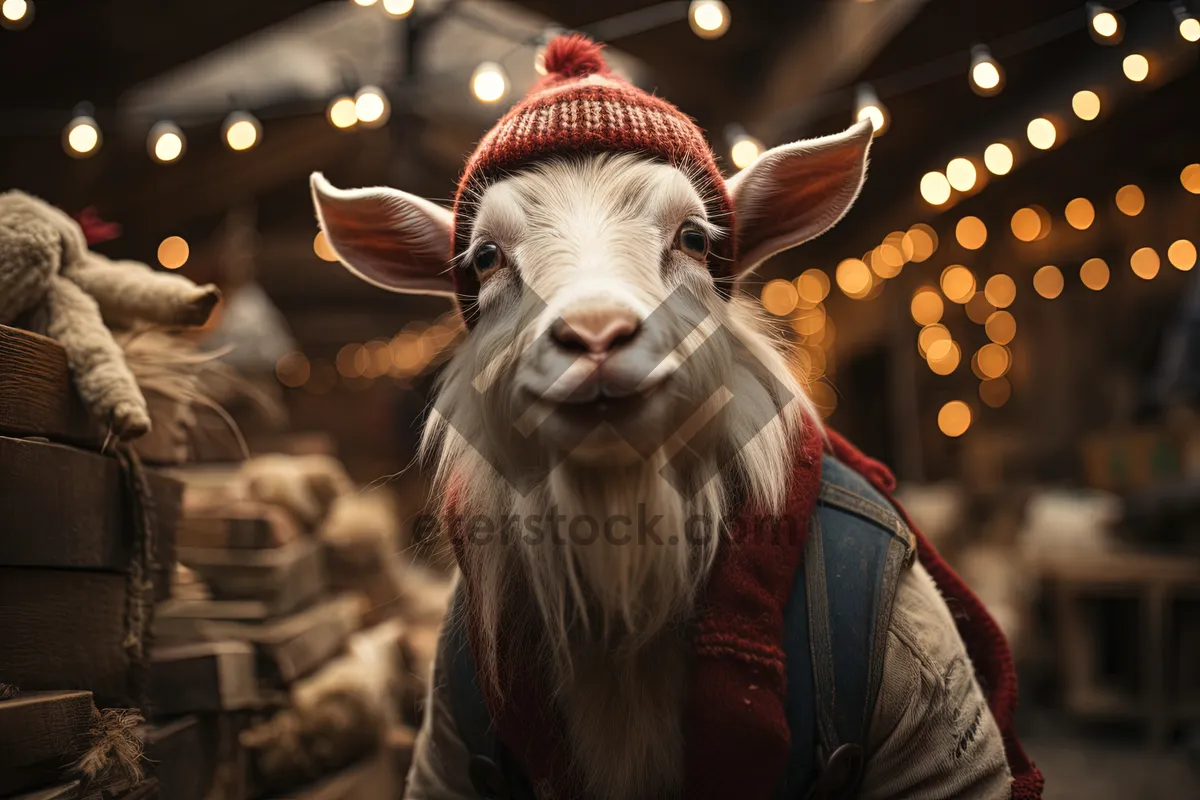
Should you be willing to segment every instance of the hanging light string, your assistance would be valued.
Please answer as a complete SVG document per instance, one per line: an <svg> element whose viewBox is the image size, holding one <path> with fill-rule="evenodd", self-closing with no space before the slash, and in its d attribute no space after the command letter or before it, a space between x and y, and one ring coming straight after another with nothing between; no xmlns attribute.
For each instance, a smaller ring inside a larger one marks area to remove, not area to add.
<svg viewBox="0 0 1200 800"><path fill-rule="evenodd" d="M782 110L769 118L763 127L778 131L792 128L808 119L829 114L840 106L854 109L863 95L864 86L877 98L892 97L960 75L972 68L972 51L957 52L874 80L871 84L837 90L809 99L801 106ZM724 33L732 20L727 6L720 0L672 0L584 25L578 30L609 42L686 19L697 34L711 39ZM1081 7L987 43L986 48L998 61L1035 49L1091 25L1090 7ZM545 32L529 36L525 31L481 16L469 7L457 5L452 9L453 18L513 42L513 47L494 63L501 64L522 49L545 46ZM322 113L339 129L360 128L359 122L376 122L380 117L350 123L342 111L342 124L333 121L331 105L341 98L340 94L333 99L255 110L254 120L290 118ZM26 122L22 126L1 125L0 135L14 135L11 127L20 127L15 136L62 119L61 112L38 111L5 113L0 119ZM385 122L392 102L403 100L408 105L416 101L412 87L402 84L379 91L387 107L381 116ZM174 113L171 118L176 126L207 124L213 121L210 115ZM384 2L384 10L396 20L406 18L413 7L409 2ZM1180 34L1188 40L1194 25L1192 16L1176 7L1173 12L1180 21ZM1114 0L1106 6L1111 13L1130 6L1135 0ZM423 76L428 82L453 76L449 72ZM879 100L875 110L883 115L886 127L886 107ZM83 157L96 151L98 145L85 153L71 153ZM468 84L473 89L478 66ZM481 102L497 102L477 95ZM498 73L508 82L501 65ZM260 129L254 143L262 139ZM874 121L880 114L870 113Z"/></svg>

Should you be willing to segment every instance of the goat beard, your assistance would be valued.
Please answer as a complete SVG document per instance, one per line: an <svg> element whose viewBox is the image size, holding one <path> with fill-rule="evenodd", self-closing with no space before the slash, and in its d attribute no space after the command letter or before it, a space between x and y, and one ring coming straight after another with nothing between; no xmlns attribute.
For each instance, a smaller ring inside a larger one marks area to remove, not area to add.
<svg viewBox="0 0 1200 800"><path fill-rule="evenodd" d="M584 645L594 654L597 644L618 663L628 663L670 627L688 616L716 558L727 511L729 479L736 480L740 495L760 512L775 513L784 502L798 430L808 424L821 428L819 418L766 326L747 303L735 299L722 320L756 357L726 376L727 383L746 389L731 406L722 431L700 448L685 436L646 459L621 466L597 466L566 459L522 494L470 442L500 436L511 423L502 409L471 405L470 392L459 383L474 373L453 362L422 441L422 454L436 457L435 490L444 497L456 486L454 516L460 520L485 520L496 536L463 536L462 566L471 577L471 611L482 639L476 665L498 693L501 689L497 667L502 611L513 596L530 596L540 623L545 659L560 690L572 681L573 655ZM664 478L668 452L683 445L702 456L691 463L689 475ZM746 443L738 438L754 416L748 408L770 409L774 417ZM461 364L492 363L494 354L472 351L469 339ZM785 385L787 400L781 409L765 386L771 381ZM541 535L527 536L529 520L541 520ZM639 520L657 520L652 533L637 530ZM734 454L723 470L717 468L721 451ZM719 363L702 365L702 374L718 375ZM544 524L552 513L558 521L557 531ZM675 486L694 487L681 493Z"/></svg>

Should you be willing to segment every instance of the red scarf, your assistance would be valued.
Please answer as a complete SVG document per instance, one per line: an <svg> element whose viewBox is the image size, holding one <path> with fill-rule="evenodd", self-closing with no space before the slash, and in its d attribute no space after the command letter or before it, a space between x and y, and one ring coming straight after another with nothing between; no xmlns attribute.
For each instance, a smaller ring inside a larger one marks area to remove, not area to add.
<svg viewBox="0 0 1200 800"><path fill-rule="evenodd" d="M820 485L823 442L816 429L806 431L797 457L783 517L804 522L782 537L764 536L754 530L754 514L745 511L730 525L729 540L719 551L691 629L692 658L689 693L684 717L685 769L683 796L692 800L771 797L789 755L789 735L785 712L785 656L782 643L783 612L804 548L804 537ZM536 662L537 636L532 612L506 615L498 663L504 702L483 681L483 693L498 735L545 799L578 797L581 793L571 777L567 737L562 722L545 693L544 667ZM1012 657L1003 634L984 607L893 501L916 535L919 559L956 611L956 622L1002 734L1013 779L1013 800L1035 800L1041 796L1043 780L1016 740L1013 721L1018 694ZM828 430L829 448L835 457L864 476L876 489L890 497L896 481L884 465L863 455L837 433ZM451 530L451 537L470 597L473 580L462 557L464 531ZM479 632L473 620L469 626L472 649L479 654ZM513 598L506 610L530 608L528 598Z"/></svg>

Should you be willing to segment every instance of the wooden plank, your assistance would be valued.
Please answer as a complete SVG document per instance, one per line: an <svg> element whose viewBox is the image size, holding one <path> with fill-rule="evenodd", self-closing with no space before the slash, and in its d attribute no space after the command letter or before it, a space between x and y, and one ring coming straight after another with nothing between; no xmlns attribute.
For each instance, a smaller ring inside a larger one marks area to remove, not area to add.
<svg viewBox="0 0 1200 800"><path fill-rule="evenodd" d="M208 600L172 599L159 604L156 613L156 624L172 618L218 620L229 620L247 622L263 622L280 617L282 613L275 607L265 602L257 600Z"/></svg>
<svg viewBox="0 0 1200 800"><path fill-rule="evenodd" d="M232 550L212 548L177 548L178 560L198 573L208 585L215 600L261 600L279 613L288 613L311 601L323 592L326 585L320 544L311 539L302 537L280 548L259 550Z"/></svg>
<svg viewBox="0 0 1200 800"><path fill-rule="evenodd" d="M235 710L257 707L261 702L255 674L255 656L253 647L246 643L231 641L157 648L152 652L151 697L155 715L162 716Z"/></svg>
<svg viewBox="0 0 1200 800"><path fill-rule="evenodd" d="M197 716L186 716L165 724L144 726L140 732L145 748L144 763L149 774L157 779L163 796L172 800L203 800L212 784L215 770L215 742L210 741Z"/></svg>
<svg viewBox="0 0 1200 800"><path fill-rule="evenodd" d="M65 352L61 345L49 338L24 330L0 325L0 432L20 436L40 436L99 450L105 437L102 427L90 417L72 382Z"/></svg>
<svg viewBox="0 0 1200 800"><path fill-rule="evenodd" d="M87 750L93 710L93 694L86 691L31 691L18 693L14 698L0 702L0 796L28 790L61 780L62 773Z"/></svg>
<svg viewBox="0 0 1200 800"><path fill-rule="evenodd" d="M278 506L248 501L223 505L217 507L187 508L179 525L177 544L184 547L239 549L259 549L280 547L300 537L299 527L289 513Z"/></svg>
<svg viewBox="0 0 1200 800"><path fill-rule="evenodd" d="M27 690L80 689L93 691L98 706L140 706L140 698L134 697L130 679L130 658L125 646L127 577L121 574L73 570L0 567L0 672L5 681Z"/></svg>
<svg viewBox="0 0 1200 800"><path fill-rule="evenodd" d="M0 566L90 570L125 572L129 567L136 528L133 509L123 485L121 470L115 458L57 444L0 436L0 532ZM175 556L175 534L182 502L182 483L151 470L146 471L154 506L156 561L161 567L155 578L159 597L167 597Z"/></svg>
<svg viewBox="0 0 1200 800"><path fill-rule="evenodd" d="M344 595L323 601L301 612L278 620L257 624L231 621L175 617L159 618L156 624L157 641L177 640L204 641L238 640L252 643L258 655L260 679L275 684L287 684L310 673L340 651L349 636L361 625L362 601L358 596Z"/></svg>

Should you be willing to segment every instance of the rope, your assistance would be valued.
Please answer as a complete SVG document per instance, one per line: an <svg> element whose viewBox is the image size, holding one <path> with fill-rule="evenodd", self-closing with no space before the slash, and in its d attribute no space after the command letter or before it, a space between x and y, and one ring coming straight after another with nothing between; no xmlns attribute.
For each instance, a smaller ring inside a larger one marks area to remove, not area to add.
<svg viewBox="0 0 1200 800"><path fill-rule="evenodd" d="M149 679L148 651L152 645L152 631L154 612L154 577L159 567L155 560L156 526L154 503L143 464L136 451L127 445L119 445L114 452L122 473L122 485L128 495L134 523L133 538L127 581L124 648L130 663L129 692L136 703L147 712Z"/></svg>

